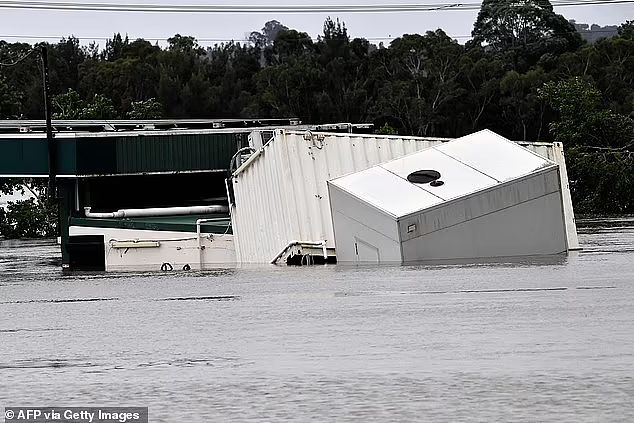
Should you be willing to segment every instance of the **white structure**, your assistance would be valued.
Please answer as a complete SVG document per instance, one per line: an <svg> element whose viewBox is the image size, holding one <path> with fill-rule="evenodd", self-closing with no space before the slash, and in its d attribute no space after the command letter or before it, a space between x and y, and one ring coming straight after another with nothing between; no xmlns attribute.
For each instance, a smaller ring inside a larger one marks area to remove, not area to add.
<svg viewBox="0 0 634 423"><path fill-rule="evenodd" d="M328 192L327 181L349 173L363 170L376 165L445 143L449 139L331 133L314 133L303 131L277 130L269 141L256 136L251 139L260 139L263 144L253 143L257 151L238 168L231 178L233 190L233 200L230 207L237 263L267 263L276 258L284 258L284 249L288 255L291 251L290 246L299 241L306 246L312 243L315 255L319 253L324 245L332 255L335 244ZM526 147L559 164L567 227L568 244L571 249L578 248L578 244L562 146L558 143L525 143ZM492 158L498 153L488 151Z"/></svg>
<svg viewBox="0 0 634 423"><path fill-rule="evenodd" d="M567 251L568 247L562 192L558 165L489 131L483 131L328 182L338 262L407 263L432 260L484 258L555 254ZM411 174L422 169L438 171L443 185L410 182Z"/></svg>
<svg viewBox="0 0 634 423"><path fill-rule="evenodd" d="M235 253L232 234L210 234L206 233L127 229L119 228L107 228L76 226L70 226L69 231L70 236L95 235L103 236L105 247L105 271L144 271L202 269L228 267L235 267Z"/></svg>
<svg viewBox="0 0 634 423"><path fill-rule="evenodd" d="M332 133L312 133L308 131L296 131L276 130L273 137L233 173L231 180L233 191L233 200L230 206L237 261L241 263L268 263L298 242L316 247L317 252L322 251L322 244L332 253L335 246L326 181L348 173L365 169L374 165L440 144L443 139Z"/></svg>

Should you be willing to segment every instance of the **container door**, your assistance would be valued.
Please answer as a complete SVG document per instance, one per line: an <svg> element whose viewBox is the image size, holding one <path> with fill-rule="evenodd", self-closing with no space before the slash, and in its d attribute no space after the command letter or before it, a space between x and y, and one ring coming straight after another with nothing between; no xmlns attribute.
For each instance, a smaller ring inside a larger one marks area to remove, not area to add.
<svg viewBox="0 0 634 423"><path fill-rule="evenodd" d="M355 238L355 246L356 258L357 262L362 263L379 263L380 261L378 248L356 237Z"/></svg>

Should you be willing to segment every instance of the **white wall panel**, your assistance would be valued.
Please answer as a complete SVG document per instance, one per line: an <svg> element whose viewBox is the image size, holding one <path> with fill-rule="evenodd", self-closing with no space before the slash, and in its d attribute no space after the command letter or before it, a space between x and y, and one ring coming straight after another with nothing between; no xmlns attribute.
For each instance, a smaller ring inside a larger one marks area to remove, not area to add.
<svg viewBox="0 0 634 423"><path fill-rule="evenodd" d="M418 237L403 242L402 246L404 262L446 259L466 259L542 255L562 253L566 251L565 229L562 219L561 197L558 191L520 204Z"/></svg>

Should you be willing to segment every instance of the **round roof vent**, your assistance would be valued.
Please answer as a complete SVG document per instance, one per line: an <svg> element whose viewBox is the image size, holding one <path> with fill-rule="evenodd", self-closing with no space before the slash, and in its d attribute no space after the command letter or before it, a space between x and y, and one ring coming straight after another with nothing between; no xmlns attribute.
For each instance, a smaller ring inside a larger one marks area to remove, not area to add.
<svg viewBox="0 0 634 423"><path fill-rule="evenodd" d="M432 170L419 170L409 174L407 177L408 181L413 183L422 184L431 183L429 182L435 181L441 177L441 175L438 171Z"/></svg>

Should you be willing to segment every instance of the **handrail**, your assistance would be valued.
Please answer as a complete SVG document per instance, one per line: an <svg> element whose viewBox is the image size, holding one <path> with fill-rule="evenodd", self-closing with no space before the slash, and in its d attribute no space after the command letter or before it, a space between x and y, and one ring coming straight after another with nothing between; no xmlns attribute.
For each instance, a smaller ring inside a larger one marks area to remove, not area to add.
<svg viewBox="0 0 634 423"><path fill-rule="evenodd" d="M327 259L327 253L326 240L317 242L315 241L303 241L293 240L286 245L275 257L275 258L270 261L270 264L275 264L284 254L287 250L293 246L298 244L310 246L320 246L323 250L324 258Z"/></svg>

